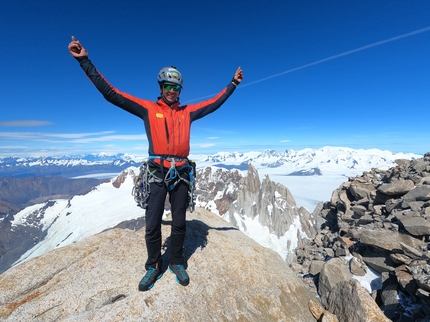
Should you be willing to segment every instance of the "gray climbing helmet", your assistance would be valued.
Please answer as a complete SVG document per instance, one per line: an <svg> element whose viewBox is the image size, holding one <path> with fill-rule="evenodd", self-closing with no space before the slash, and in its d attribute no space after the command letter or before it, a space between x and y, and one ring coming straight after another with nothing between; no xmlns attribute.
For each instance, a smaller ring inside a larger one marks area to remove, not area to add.
<svg viewBox="0 0 430 322"><path fill-rule="evenodd" d="M177 68L172 66L170 67L166 67L162 68L158 74L158 82L160 83L165 82L169 82L180 85L182 88L183 81L182 74L176 69Z"/></svg>

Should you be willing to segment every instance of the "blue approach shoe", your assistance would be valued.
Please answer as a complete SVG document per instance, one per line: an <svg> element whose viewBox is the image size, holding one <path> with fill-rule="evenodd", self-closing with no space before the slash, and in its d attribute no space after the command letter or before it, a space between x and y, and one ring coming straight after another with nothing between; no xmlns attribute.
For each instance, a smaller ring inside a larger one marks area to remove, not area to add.
<svg viewBox="0 0 430 322"><path fill-rule="evenodd" d="M189 283L189 277L185 270L184 265L178 264L169 264L169 268L170 272L176 275L176 281L180 284L184 286L187 286Z"/></svg>
<svg viewBox="0 0 430 322"><path fill-rule="evenodd" d="M151 267L149 267L145 275L142 279L139 284L139 291L146 291L150 290L153 286L156 280L160 279L162 277L163 273L159 269Z"/></svg>

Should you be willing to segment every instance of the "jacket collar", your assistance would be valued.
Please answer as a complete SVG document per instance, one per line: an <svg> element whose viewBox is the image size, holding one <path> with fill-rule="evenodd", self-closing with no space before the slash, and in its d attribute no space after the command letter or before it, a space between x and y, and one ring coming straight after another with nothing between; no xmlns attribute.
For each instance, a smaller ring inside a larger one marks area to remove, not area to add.
<svg viewBox="0 0 430 322"><path fill-rule="evenodd" d="M177 101L172 104L170 104L164 100L164 98L160 96L158 99L157 104L165 108L171 109L169 108L175 109L179 109L180 103Z"/></svg>

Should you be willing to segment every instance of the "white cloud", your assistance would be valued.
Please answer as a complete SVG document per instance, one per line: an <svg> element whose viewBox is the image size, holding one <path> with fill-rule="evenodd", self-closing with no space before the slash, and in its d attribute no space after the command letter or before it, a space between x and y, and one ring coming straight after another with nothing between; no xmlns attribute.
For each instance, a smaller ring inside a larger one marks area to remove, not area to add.
<svg viewBox="0 0 430 322"><path fill-rule="evenodd" d="M104 152L113 153L120 153L126 151L135 151L135 153L142 154L147 148L148 141L146 134L124 134L126 135L115 134L115 131L102 131L100 132L70 133L27 132L0 132L0 158L11 156L29 156L54 155L75 154Z"/></svg>
<svg viewBox="0 0 430 322"><path fill-rule="evenodd" d="M147 140L147 139L146 135L142 134L138 134L136 135L111 135L96 137L90 137L72 140L71 142L76 143L91 143L95 142L116 141L140 141Z"/></svg>
<svg viewBox="0 0 430 322"><path fill-rule="evenodd" d="M217 144L211 143L204 143L202 144L198 144L194 145L197 146L201 148L207 148L215 146Z"/></svg>
<svg viewBox="0 0 430 322"><path fill-rule="evenodd" d="M0 122L0 127L28 127L45 126L54 124L54 123L49 121L33 120L17 120L13 121L8 121Z"/></svg>
<svg viewBox="0 0 430 322"><path fill-rule="evenodd" d="M0 139L17 140L23 140L45 142L51 142L55 143L64 139L64 141L69 141L73 143L90 143L94 142L115 141L134 141L138 140L141 141L147 139L146 135L142 134L132 135L112 135L116 131L103 131L99 132L79 133L58 133L36 132L0 132Z"/></svg>
<svg viewBox="0 0 430 322"><path fill-rule="evenodd" d="M15 149L25 149L28 147L26 146L9 146L5 145L7 146L0 146L1 151L2 150Z"/></svg>

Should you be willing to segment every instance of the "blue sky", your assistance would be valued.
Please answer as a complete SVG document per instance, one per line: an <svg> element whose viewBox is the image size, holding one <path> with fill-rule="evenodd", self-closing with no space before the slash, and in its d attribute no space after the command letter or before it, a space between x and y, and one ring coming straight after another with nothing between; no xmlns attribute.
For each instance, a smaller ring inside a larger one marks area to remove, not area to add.
<svg viewBox="0 0 430 322"><path fill-rule="evenodd" d="M218 111L192 124L191 154L272 149L279 150L342 146L358 149L376 148L396 152L424 154L430 150L430 1L371 0L353 1L338 0L212 1L117 1L107 0L81 1L16 0L3 3L0 12L3 48L0 52L2 99L0 103L0 157L93 153L102 152L146 155L147 143L142 121L105 101L86 77L75 60L68 53L67 46L73 34L85 46L93 63L112 85L123 91L141 98L155 100L159 93L156 77L162 67L174 65L182 72L185 80L180 102L189 103L208 98L222 90L231 79L237 67L242 66L245 79L230 99Z"/></svg>

